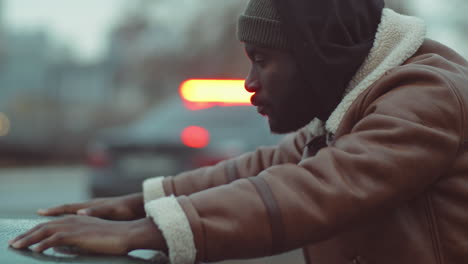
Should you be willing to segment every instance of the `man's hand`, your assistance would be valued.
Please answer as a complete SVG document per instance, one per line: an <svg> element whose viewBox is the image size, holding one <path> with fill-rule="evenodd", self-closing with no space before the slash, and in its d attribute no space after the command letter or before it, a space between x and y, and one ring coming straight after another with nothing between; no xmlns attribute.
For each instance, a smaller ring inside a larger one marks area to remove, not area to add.
<svg viewBox="0 0 468 264"><path fill-rule="evenodd" d="M111 221L85 216L69 216L61 219L41 224L10 241L9 245L18 249L27 248L32 245L38 244L32 249L37 252L42 252L50 248L63 246L75 248L81 253L94 254L119 255L124 255L133 250L138 249L152 249L167 252L167 247L160 231L149 217L135 221L119 222Z"/></svg>
<svg viewBox="0 0 468 264"><path fill-rule="evenodd" d="M39 209L37 214L44 216L55 216L67 214L72 214L92 216L110 220L126 221L139 219L145 217L143 198L143 194L139 193L118 197L93 199L87 202L62 205L57 207L46 209Z"/></svg>

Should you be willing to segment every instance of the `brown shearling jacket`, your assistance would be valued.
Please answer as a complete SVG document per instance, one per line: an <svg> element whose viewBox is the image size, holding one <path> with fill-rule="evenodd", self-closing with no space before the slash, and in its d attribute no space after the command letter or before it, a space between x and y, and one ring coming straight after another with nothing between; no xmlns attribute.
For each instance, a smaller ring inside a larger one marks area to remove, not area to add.
<svg viewBox="0 0 468 264"><path fill-rule="evenodd" d="M464 263L468 261L468 125L468 62L448 48L432 40L424 39L424 30L417 20L399 15L386 9L376 39L376 44L365 64L357 74L341 104L324 125L316 120L296 133L287 136L278 146L264 147L235 159L175 176L148 180L144 186L147 212L163 232L169 248L170 258L174 264L267 256L303 247L307 262L320 264L371 263L388 264L425 263Z"/></svg>

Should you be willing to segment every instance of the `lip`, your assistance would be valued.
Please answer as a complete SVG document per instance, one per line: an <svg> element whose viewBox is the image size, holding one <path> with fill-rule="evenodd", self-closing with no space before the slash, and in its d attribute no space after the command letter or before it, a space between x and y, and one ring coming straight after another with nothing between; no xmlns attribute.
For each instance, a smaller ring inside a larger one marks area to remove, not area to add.
<svg viewBox="0 0 468 264"><path fill-rule="evenodd" d="M257 106L257 110L260 115L265 116L267 115L266 107L264 106Z"/></svg>
<svg viewBox="0 0 468 264"><path fill-rule="evenodd" d="M250 100L252 105L258 107L259 107L263 104L259 101L258 96L259 95L255 94L253 95L252 95Z"/></svg>
<svg viewBox="0 0 468 264"><path fill-rule="evenodd" d="M251 103L252 105L257 107L257 110L259 114L263 116L267 116L267 108L264 102L261 101L263 100L260 100L257 94L253 94L251 98Z"/></svg>

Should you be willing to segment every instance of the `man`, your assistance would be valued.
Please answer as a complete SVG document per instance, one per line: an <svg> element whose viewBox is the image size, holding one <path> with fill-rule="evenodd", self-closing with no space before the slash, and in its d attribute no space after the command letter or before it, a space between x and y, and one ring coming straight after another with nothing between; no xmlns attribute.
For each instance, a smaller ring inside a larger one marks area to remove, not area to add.
<svg viewBox="0 0 468 264"><path fill-rule="evenodd" d="M465 109L468 104L468 62L448 48L434 41L425 39L425 24L418 18L403 16L384 8L382 0L336 0L318 1L251 0L239 22L239 39L243 41L252 64L245 88L253 93L252 102L262 114L268 117L271 130L278 133L296 131L275 147L265 147L232 160L172 177L150 179L144 183L143 193L118 198L97 200L39 211L42 215L79 214L38 226L10 242L13 247L22 248L38 243L35 249L41 251L54 246L67 245L98 253L125 254L132 249L147 248L167 251L173 264L267 256L302 247L307 263L464 263L468 257L468 154L466 146L468 134L468 116ZM109 221L82 215L127 221Z"/></svg>

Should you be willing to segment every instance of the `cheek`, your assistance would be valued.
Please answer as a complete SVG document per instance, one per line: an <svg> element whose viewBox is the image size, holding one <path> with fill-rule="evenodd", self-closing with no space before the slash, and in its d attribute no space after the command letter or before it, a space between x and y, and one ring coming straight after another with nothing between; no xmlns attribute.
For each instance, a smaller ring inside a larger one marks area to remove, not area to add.
<svg viewBox="0 0 468 264"><path fill-rule="evenodd" d="M275 65L271 65L273 66L263 68L260 75L262 86L267 93L275 96L281 96L282 94L286 94L290 91L290 87L294 80L293 78L294 74L291 73L289 69L285 69L282 67L275 67Z"/></svg>

